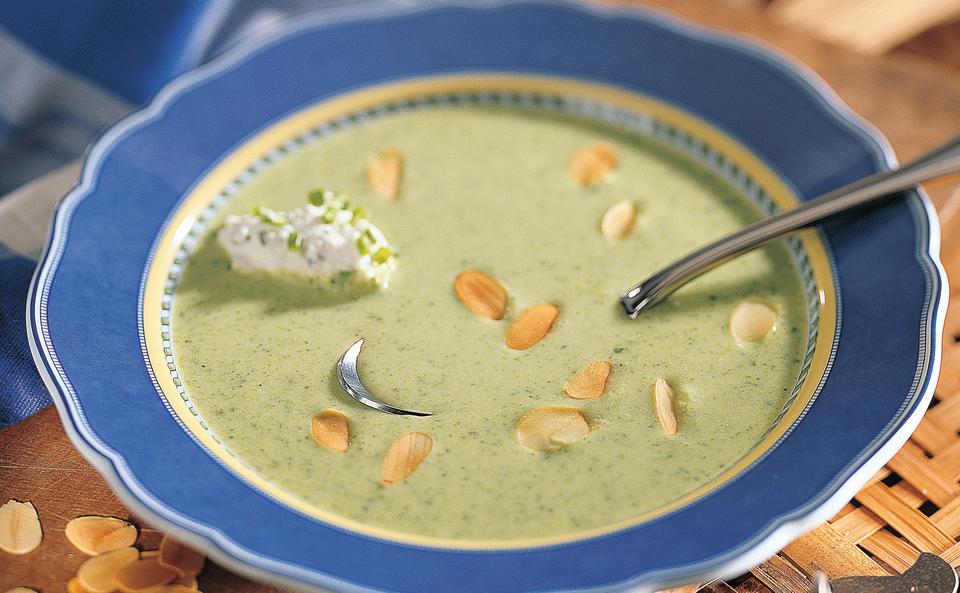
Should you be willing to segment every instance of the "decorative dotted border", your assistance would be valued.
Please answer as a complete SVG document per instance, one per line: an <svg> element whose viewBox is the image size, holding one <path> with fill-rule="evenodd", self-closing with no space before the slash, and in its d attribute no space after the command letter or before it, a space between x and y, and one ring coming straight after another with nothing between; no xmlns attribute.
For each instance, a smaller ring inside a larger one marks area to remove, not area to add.
<svg viewBox="0 0 960 593"><path fill-rule="evenodd" d="M180 396L191 413L210 437L245 466L250 467L220 440L205 421L187 394L175 362L171 333L171 313L174 295L186 262L212 220L254 177L288 155L330 135L390 114L441 107L482 106L569 113L577 117L597 121L666 145L685 155L725 181L768 216L777 213L779 209L764 189L735 164L701 140L647 114L592 101L537 93L491 91L435 94L397 101L349 114L307 130L269 151L229 182L201 213L178 248L168 274L161 303L161 336L165 362ZM767 436L781 421L796 399L809 372L818 337L820 296L808 256L798 237L788 237L785 244L800 272L806 303L808 323L808 339L804 357L795 385L770 427L758 442Z"/></svg>

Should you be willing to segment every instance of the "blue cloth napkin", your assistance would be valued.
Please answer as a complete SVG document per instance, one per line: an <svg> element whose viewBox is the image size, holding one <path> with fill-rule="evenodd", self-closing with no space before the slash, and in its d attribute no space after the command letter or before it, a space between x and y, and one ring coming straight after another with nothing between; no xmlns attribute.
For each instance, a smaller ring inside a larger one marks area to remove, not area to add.
<svg viewBox="0 0 960 593"><path fill-rule="evenodd" d="M49 404L49 396L33 364L26 337L25 318L25 306L29 282L35 266L35 261L6 251L0 245L0 281L3 287L0 291L0 428L32 414Z"/></svg>
<svg viewBox="0 0 960 593"><path fill-rule="evenodd" d="M13 203L23 192L8 193L22 185L80 157L88 144L111 123L146 103L168 80L206 61L240 40L272 32L292 13L325 9L345 2L288 0L165 0L161 2L118 2L110 0L79 0L75 2L36 1L7 3L0 12L0 197L0 221L0 429L29 416L50 403L49 396L33 364L26 338L25 310L28 287L44 237L42 230L25 242L22 236L12 242L9 234L22 231L21 223L3 215L12 208L46 220L51 214L50 208L33 208L31 203Z"/></svg>

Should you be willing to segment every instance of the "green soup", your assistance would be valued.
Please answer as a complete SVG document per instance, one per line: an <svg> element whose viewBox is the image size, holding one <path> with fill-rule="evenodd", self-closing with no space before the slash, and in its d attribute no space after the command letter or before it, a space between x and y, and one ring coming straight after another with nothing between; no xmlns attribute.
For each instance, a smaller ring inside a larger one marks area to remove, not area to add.
<svg viewBox="0 0 960 593"><path fill-rule="evenodd" d="M796 383L807 338L807 321L799 275L787 249L777 245L752 253L706 275L636 321L627 319L617 301L621 291L676 257L759 217L758 211L718 177L663 146L574 118L505 108L460 106L396 113L371 120L307 145L256 176L221 213L247 213L260 202L282 210L300 207L313 187L337 188L361 204L397 250L398 268L388 289L358 294L334 282L235 272L211 231L189 259L174 301L172 331L176 361L187 392L215 435L253 471L298 499L346 519L402 533L449 538L497 540L563 535L608 525L651 512L709 482L751 450L768 431ZM554 452L536 453L519 446L514 429L522 414L541 406L570 406L582 411L594 430L583 440ZM359 370L368 389L385 401L403 407L436 412L429 418L391 416L349 400L337 383L334 368L339 355L360 336L367 339ZM506 318L497 322L473 314L454 296L453 281L465 269L481 269L498 279L509 292ZM432 436L433 450L411 477L389 486L379 484L381 462L392 440L412 430ZM738 345L728 331L731 311L744 298L764 300L780 313L776 329L758 344ZM601 184L584 188L570 180L567 163L576 150L599 139L617 148L620 166ZM526 351L510 350L505 343L506 328L525 308L538 303L556 303L561 314L547 337ZM364 164L386 146L400 149L407 160L402 190L395 203L376 198L365 183ZM345 454L328 451L310 438L311 417L330 407L350 417L350 448ZM574 401L563 393L564 380L595 359L614 365L604 397ZM619 242L602 237L598 225L608 207L625 199L634 200L639 213L632 232ZM660 376L675 386L679 429L675 436L664 435L654 410L651 385Z"/></svg>

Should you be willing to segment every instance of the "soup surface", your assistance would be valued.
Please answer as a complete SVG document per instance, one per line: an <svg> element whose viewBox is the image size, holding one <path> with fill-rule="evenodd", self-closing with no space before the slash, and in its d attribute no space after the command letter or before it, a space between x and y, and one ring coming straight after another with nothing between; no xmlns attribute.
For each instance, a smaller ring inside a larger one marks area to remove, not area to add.
<svg viewBox="0 0 960 593"><path fill-rule="evenodd" d="M628 320L618 305L619 292L675 257L758 218L759 212L720 179L665 146L566 116L504 108L460 106L401 112L373 119L305 146L254 177L219 214L248 213L260 203L282 211L302 207L310 190L319 187L341 190L363 208L396 249L398 266L387 289L362 294L326 281L236 271L214 237L217 221L188 261L174 300L172 331L176 362L187 392L214 433L251 469L299 499L341 517L403 533L450 538L497 540L561 535L604 526L650 512L707 483L747 453L768 430L796 382L807 337L807 321L799 274L785 247L778 244L746 256L708 274L637 320ZM514 427L523 414L542 405L581 409L593 429L583 440L554 452L533 452L518 445ZM385 401L403 407L436 412L429 418L391 416L365 407L345 396L333 372L339 355L360 336L367 339L359 370L368 389ZM454 295L453 280L465 269L483 270L502 282L510 297L506 315L500 322L473 315ZM414 430L433 438L433 450L411 476L387 487L379 484L381 463L392 440ZM525 308L538 303L555 303L561 312L549 335L528 350L511 350L504 342L506 328ZM763 300L780 314L775 329L760 342L740 345L730 336L730 312L743 299ZM588 188L572 182L567 169L572 153L597 140L614 146L620 166L602 182ZM389 146L402 150L406 165L400 196L393 203L379 198L368 187L363 168L372 156ZM350 417L350 450L332 453L311 440L311 417L331 407ZM578 368L598 359L613 363L605 396L577 401L564 395L563 384ZM600 219L610 206L627 198L637 205L637 221L627 237L614 242L599 233ZM656 377L674 385L679 431L670 437L660 427L650 395Z"/></svg>

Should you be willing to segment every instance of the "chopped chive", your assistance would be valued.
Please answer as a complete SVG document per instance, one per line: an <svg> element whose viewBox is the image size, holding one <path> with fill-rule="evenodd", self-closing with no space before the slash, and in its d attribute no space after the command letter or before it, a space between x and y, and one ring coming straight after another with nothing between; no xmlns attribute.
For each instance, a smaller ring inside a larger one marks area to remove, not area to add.
<svg viewBox="0 0 960 593"><path fill-rule="evenodd" d="M372 259L375 263L380 264L386 263L393 254L393 251L388 247L383 246L379 248L376 253L373 254Z"/></svg>
<svg viewBox="0 0 960 593"><path fill-rule="evenodd" d="M276 211L264 205L258 205L253 209L253 214L259 217L262 221L273 225L280 226L287 224L287 219Z"/></svg>
<svg viewBox="0 0 960 593"><path fill-rule="evenodd" d="M301 249L303 243L303 239L301 235L296 231L291 231L287 238L287 246L290 251L297 251Z"/></svg>
<svg viewBox="0 0 960 593"><path fill-rule="evenodd" d="M355 244L358 251L361 255L365 255L370 253L372 245L362 236L361 236L356 239Z"/></svg>
<svg viewBox="0 0 960 593"><path fill-rule="evenodd" d="M329 224L333 223L337 215L337 211L329 207L323 214L321 218L323 222Z"/></svg>
<svg viewBox="0 0 960 593"><path fill-rule="evenodd" d="M357 220L366 218L366 213L363 207L359 205L352 209L353 216L352 220Z"/></svg>
<svg viewBox="0 0 960 593"><path fill-rule="evenodd" d="M364 230L364 235L370 242L372 244L377 242L377 238L376 237L371 230L371 229L368 228Z"/></svg>
<svg viewBox="0 0 960 593"><path fill-rule="evenodd" d="M323 189L318 189L310 192L308 198L310 203L315 206L321 206L325 203L327 196L328 191Z"/></svg>

